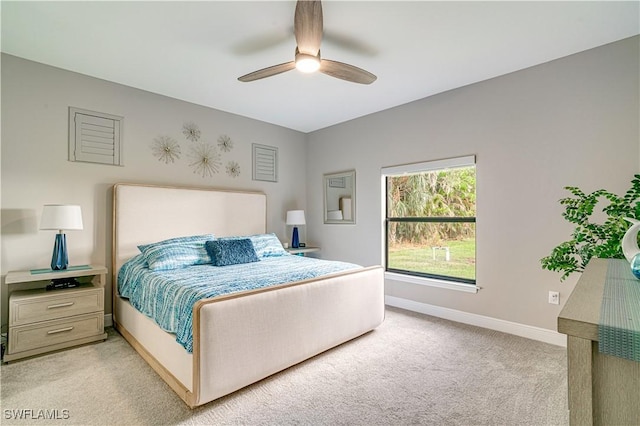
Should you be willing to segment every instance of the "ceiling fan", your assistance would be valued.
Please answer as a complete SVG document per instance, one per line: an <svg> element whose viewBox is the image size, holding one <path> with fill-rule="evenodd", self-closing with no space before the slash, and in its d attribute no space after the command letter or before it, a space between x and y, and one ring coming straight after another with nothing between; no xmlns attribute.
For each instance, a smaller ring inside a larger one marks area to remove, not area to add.
<svg viewBox="0 0 640 426"><path fill-rule="evenodd" d="M351 82L362 84L371 84L377 79L375 75L363 69L341 62L324 59L320 58L320 46L323 35L323 18L321 1L298 0L296 5L294 21L294 32L297 45L295 52L295 60L261 69L242 76L237 79L242 82L249 82L279 74L296 68L301 71L308 73L317 71L330 76Z"/></svg>

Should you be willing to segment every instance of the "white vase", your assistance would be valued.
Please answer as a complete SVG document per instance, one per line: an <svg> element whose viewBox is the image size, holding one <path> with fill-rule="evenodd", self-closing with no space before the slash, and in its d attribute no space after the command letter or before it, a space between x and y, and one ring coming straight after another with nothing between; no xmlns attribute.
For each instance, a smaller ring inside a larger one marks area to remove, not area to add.
<svg viewBox="0 0 640 426"><path fill-rule="evenodd" d="M638 234L640 231L640 221L634 219L628 218L624 218L633 225L626 231L626 232L622 240L622 250L625 257L627 261L631 263L636 255L640 253L640 249L638 246Z"/></svg>

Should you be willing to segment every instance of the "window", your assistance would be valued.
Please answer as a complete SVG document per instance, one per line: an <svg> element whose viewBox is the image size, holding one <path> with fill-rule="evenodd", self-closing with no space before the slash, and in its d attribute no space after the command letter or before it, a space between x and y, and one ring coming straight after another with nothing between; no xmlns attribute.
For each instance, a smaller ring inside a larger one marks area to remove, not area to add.
<svg viewBox="0 0 640 426"><path fill-rule="evenodd" d="M475 156L464 157L386 168L382 170L386 191L386 215L385 219L386 237L386 271L397 273L475 285L476 241L476 185Z"/></svg>

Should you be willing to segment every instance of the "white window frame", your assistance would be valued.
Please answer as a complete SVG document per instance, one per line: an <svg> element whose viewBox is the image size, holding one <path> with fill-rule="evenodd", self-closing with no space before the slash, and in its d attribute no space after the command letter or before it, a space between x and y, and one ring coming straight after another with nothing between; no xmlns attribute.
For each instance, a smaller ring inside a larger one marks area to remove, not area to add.
<svg viewBox="0 0 640 426"><path fill-rule="evenodd" d="M476 166L476 160L475 155L466 156L416 163L385 167L381 168L382 206L382 247L381 260L386 270L387 240L386 223L387 209L386 178L406 174L419 173L443 169ZM473 293L477 293L480 288L476 280L475 284L464 283L429 277L416 276L393 271L385 271L385 279L402 282Z"/></svg>

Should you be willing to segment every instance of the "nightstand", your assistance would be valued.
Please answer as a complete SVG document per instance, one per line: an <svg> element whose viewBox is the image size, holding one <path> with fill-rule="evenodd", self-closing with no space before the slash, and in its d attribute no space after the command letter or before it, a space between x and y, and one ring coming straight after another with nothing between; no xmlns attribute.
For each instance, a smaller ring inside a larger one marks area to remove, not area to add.
<svg viewBox="0 0 640 426"><path fill-rule="evenodd" d="M71 267L63 271L38 270L28 271L15 271L7 273L5 281L9 289L9 321L8 348L3 360L7 362L74 346L107 339L107 335L104 331L104 288L107 270L104 266L92 265ZM13 290L17 284L36 283L43 287L53 279L76 278L80 283L79 287L51 290L41 288L25 290Z"/></svg>
<svg viewBox="0 0 640 426"><path fill-rule="evenodd" d="M306 246L308 247L292 248L290 247L285 249L288 253L300 256L304 256L308 253L316 252L320 251L320 247L312 247Z"/></svg>

